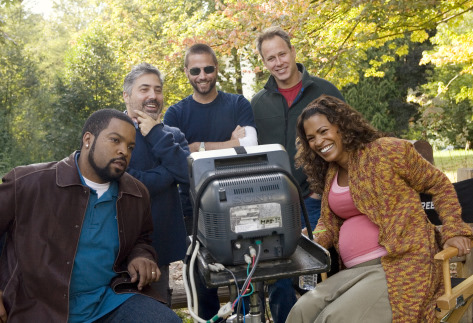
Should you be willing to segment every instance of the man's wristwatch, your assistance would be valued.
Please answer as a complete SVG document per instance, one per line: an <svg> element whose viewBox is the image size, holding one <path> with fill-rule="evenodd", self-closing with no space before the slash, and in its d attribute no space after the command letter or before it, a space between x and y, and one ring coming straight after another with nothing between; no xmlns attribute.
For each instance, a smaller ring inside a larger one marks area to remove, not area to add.
<svg viewBox="0 0 473 323"><path fill-rule="evenodd" d="M205 143L202 141L200 144L199 152L205 151L206 150L205 147Z"/></svg>

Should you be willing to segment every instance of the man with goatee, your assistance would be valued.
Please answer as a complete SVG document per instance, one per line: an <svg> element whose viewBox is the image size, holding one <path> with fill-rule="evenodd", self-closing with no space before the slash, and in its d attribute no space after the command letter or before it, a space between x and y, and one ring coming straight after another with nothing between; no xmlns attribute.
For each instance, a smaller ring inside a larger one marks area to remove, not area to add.
<svg viewBox="0 0 473 323"><path fill-rule="evenodd" d="M6 243L0 259L0 322L136 322L139 316L138 322L182 322L176 314L159 301L165 302L149 285L159 279L160 274L156 261L156 254L150 243L149 235L152 229L149 195L145 186L126 172L135 143L135 131L132 120L120 111L104 108L92 114L83 127L80 149L59 162L51 162L17 167L4 176L0 185L0 235L6 235Z"/></svg>
<svg viewBox="0 0 473 323"><path fill-rule="evenodd" d="M165 124L179 128L185 135L191 152L229 148L240 146L248 146L257 145L257 137L253 115L250 103L243 95L232 94L217 90L216 86L219 66L217 58L212 48L205 44L198 43L191 46L186 53L184 63L184 71L194 90L192 94L167 109L164 118ZM199 316L205 319L210 319L218 312L220 305L216 288L207 288L201 279L196 279L196 284L199 306L198 310Z"/></svg>
<svg viewBox="0 0 473 323"><path fill-rule="evenodd" d="M186 159L189 153L187 142L183 134L178 129L164 125L161 121L161 115L163 107L163 78L161 72L155 67L147 63L142 63L133 67L131 71L125 78L123 88L123 96L126 106L127 114L133 119L136 129L136 145L127 172L145 184L149 191L151 199L151 210L154 228L152 236L152 244L158 254L158 263L161 274L160 280L153 285L167 301L169 307L171 305L172 291L169 286L169 264L173 262L184 258L186 249L186 233L179 194L178 186L187 186L189 182Z"/></svg>

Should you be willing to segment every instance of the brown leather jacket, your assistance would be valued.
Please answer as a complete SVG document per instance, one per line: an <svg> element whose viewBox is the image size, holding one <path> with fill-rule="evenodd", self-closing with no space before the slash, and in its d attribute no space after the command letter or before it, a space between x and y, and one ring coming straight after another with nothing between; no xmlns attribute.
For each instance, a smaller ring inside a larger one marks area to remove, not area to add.
<svg viewBox="0 0 473 323"><path fill-rule="evenodd" d="M9 322L67 322L69 307L69 287L72 270L89 196L89 188L81 184L73 153L62 161L17 167L5 176L0 187L0 234L7 233L7 241L0 260L0 289L3 293L3 301L9 317ZM144 257L156 261L155 251L150 245L149 235L152 230L149 195L144 185L126 173L119 179L119 193L117 201L117 216L119 235L119 251L113 267L118 276L110 283L115 292L138 292L136 284L131 284L127 270L128 262L137 257ZM156 293L150 287L142 289L142 293L160 300Z"/></svg>

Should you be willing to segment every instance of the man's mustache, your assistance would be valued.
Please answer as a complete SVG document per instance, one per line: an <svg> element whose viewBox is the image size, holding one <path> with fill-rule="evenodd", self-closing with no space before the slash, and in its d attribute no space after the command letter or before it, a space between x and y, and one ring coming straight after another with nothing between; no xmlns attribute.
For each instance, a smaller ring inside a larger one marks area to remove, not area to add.
<svg viewBox="0 0 473 323"><path fill-rule="evenodd" d="M157 108L158 107L159 109L160 105L159 102L155 99L150 99L145 101L144 101L142 105L143 105L143 107L149 104L155 104Z"/></svg>

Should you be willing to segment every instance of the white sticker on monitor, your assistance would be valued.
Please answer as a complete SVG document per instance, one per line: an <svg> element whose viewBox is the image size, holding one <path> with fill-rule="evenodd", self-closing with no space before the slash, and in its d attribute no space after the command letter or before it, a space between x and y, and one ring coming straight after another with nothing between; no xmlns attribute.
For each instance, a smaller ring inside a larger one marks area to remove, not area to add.
<svg viewBox="0 0 473 323"><path fill-rule="evenodd" d="M281 207L279 203L267 203L263 204L235 206L230 208L230 216L231 230L236 233L254 231L272 228L282 227L282 222Z"/></svg>

